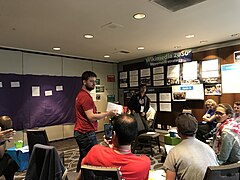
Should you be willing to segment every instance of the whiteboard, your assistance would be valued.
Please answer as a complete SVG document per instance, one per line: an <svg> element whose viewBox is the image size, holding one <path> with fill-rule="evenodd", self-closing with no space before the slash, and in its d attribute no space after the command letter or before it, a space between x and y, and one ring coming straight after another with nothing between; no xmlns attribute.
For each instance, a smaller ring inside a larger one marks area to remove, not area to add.
<svg viewBox="0 0 240 180"><path fill-rule="evenodd" d="M240 64L226 64L221 66L222 80L222 93L239 93L240 91Z"/></svg>

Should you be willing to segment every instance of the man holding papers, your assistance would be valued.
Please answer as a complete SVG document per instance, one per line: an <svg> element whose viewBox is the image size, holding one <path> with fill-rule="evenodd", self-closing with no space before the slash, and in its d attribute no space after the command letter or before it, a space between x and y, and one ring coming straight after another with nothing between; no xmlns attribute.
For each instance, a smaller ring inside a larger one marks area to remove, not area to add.
<svg viewBox="0 0 240 180"><path fill-rule="evenodd" d="M106 112L98 114L97 115L97 110L93 100L90 94L90 91L94 89L96 84L96 79L97 77L95 73L91 71L85 71L82 75L82 88L79 92L76 99L75 110L76 108L76 120L74 130L74 136L79 147L80 157L79 156L79 161L77 167L77 171L78 173L81 167L81 162L82 160L93 146L98 143L97 140L95 132L98 128L98 124L97 120L99 120L108 116L115 116L117 111L113 109L113 110Z"/></svg>

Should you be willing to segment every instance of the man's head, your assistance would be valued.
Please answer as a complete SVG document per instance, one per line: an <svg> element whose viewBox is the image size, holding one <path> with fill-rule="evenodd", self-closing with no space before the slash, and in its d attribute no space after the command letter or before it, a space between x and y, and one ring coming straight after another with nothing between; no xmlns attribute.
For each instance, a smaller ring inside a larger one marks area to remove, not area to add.
<svg viewBox="0 0 240 180"><path fill-rule="evenodd" d="M93 90L95 88L97 75L95 73L91 71L85 71L82 75L82 83L85 88L89 91Z"/></svg>
<svg viewBox="0 0 240 180"><path fill-rule="evenodd" d="M195 135L197 131L198 127L198 122L194 116L190 113L182 113L175 119L177 120L175 120L178 131L178 132L180 135L189 136L191 137Z"/></svg>
<svg viewBox="0 0 240 180"><path fill-rule="evenodd" d="M2 131L5 130L12 128L12 121L10 117L8 116L0 116L0 126Z"/></svg>
<svg viewBox="0 0 240 180"><path fill-rule="evenodd" d="M223 103L224 104L219 104L216 109L215 116L216 116L216 120L218 123L222 123L226 120L232 117L233 113L233 109L232 109L231 105Z"/></svg>
<svg viewBox="0 0 240 180"><path fill-rule="evenodd" d="M139 88L139 92L142 94L145 94L147 90L147 88L146 84L140 84Z"/></svg>
<svg viewBox="0 0 240 180"><path fill-rule="evenodd" d="M234 101L234 108L233 106L234 110L235 115L236 114L240 114L240 101L236 101L235 103Z"/></svg>
<svg viewBox="0 0 240 180"><path fill-rule="evenodd" d="M116 136L118 140L118 144L121 145L130 145L135 139L137 135L138 131L138 127L137 122L134 118L133 116L127 114L123 114L114 119L113 124L113 131L114 131Z"/></svg>

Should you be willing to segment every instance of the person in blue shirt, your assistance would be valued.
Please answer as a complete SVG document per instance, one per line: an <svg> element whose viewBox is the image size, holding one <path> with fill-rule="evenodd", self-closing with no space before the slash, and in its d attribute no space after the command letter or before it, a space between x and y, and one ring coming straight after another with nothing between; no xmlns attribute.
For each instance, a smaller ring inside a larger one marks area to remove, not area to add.
<svg viewBox="0 0 240 180"><path fill-rule="evenodd" d="M206 111L202 118L202 122L199 123L198 130L196 134L196 138L202 141L202 142L206 142L207 139L213 136L213 133L210 132L214 132L217 124L216 119L215 113L217 105L217 104L213 99L209 99L205 101L205 105Z"/></svg>

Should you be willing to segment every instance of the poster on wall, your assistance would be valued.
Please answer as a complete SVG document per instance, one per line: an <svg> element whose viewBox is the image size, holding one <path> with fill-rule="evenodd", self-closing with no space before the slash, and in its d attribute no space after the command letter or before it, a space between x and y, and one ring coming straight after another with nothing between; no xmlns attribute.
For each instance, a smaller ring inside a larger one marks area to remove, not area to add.
<svg viewBox="0 0 240 180"><path fill-rule="evenodd" d="M222 78L222 93L239 93L240 91L240 80L239 76L240 68L240 64L226 64L221 66Z"/></svg>
<svg viewBox="0 0 240 180"><path fill-rule="evenodd" d="M221 84L206 84L204 88L205 94L206 95L221 95L222 93L222 91Z"/></svg>
<svg viewBox="0 0 240 180"><path fill-rule="evenodd" d="M198 78L198 65L197 61L193 61L191 62L183 63L183 70L182 72L183 76L183 80L181 84L200 84L200 80Z"/></svg>
<svg viewBox="0 0 240 180"><path fill-rule="evenodd" d="M176 65L172 65L167 67L167 85L178 84L179 84L180 68L180 64Z"/></svg>
<svg viewBox="0 0 240 180"><path fill-rule="evenodd" d="M220 81L219 64L219 60L217 59L214 59L210 60L202 61L202 79L204 83L219 83Z"/></svg>
<svg viewBox="0 0 240 180"><path fill-rule="evenodd" d="M204 93L203 84L200 84L196 85L178 85L172 86L172 95L173 101L177 101L194 100L204 100Z"/></svg>

